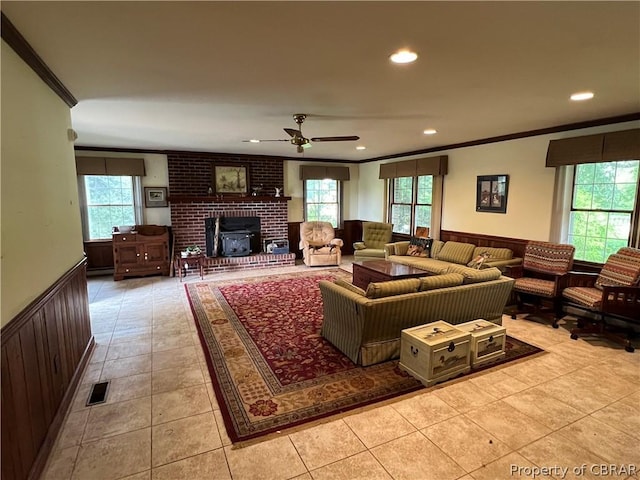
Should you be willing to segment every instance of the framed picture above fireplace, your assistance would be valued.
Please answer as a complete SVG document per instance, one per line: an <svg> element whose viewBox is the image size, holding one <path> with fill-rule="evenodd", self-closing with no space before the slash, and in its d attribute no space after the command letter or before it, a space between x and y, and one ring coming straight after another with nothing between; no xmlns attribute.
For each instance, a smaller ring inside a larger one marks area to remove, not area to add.
<svg viewBox="0 0 640 480"><path fill-rule="evenodd" d="M247 165L239 164L229 164L219 165L213 164L213 188L216 194L233 194L246 195L248 192L249 178L249 169Z"/></svg>

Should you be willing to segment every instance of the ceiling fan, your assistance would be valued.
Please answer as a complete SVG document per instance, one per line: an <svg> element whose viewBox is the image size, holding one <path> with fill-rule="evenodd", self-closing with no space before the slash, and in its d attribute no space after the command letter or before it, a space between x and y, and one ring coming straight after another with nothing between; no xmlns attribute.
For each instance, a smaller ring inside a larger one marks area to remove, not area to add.
<svg viewBox="0 0 640 480"><path fill-rule="evenodd" d="M306 138L301 131L301 126L308 115L299 113L292 116L298 127L298 129L286 128L283 130L292 138L288 139L268 140L258 140L254 139L250 140L243 140L243 142L259 143L263 142L284 141L289 142L297 147L297 153L303 153L304 149L311 147L311 142L351 141L359 140L360 136L339 136Z"/></svg>

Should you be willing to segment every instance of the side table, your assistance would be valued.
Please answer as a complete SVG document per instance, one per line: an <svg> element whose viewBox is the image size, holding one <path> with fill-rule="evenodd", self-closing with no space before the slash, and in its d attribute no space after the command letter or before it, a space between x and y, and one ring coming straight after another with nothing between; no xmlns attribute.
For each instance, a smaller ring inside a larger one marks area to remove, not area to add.
<svg viewBox="0 0 640 480"><path fill-rule="evenodd" d="M174 267L177 271L181 282L184 274L186 274L186 270L185 268L187 265L192 268L197 266L199 269L201 279L204 279L204 265L207 257L203 254L195 255L190 255L183 258L180 254L176 254L174 261Z"/></svg>

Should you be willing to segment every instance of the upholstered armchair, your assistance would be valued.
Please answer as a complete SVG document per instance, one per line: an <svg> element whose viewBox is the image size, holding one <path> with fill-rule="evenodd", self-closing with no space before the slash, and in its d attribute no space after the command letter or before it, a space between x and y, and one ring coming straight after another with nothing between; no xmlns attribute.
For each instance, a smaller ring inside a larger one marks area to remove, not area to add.
<svg viewBox="0 0 640 480"><path fill-rule="evenodd" d="M538 241L531 241L526 245L522 265L508 267L505 274L515 279L513 291L517 297L517 310L510 315L514 320L517 314L524 310L525 305L532 306L535 313L542 314L549 313L543 307L545 303L551 304L551 313L553 317L552 328L558 328L558 320L563 316L562 301L562 292L568 283L568 272L572 268L575 249L572 245Z"/></svg>
<svg viewBox="0 0 640 480"><path fill-rule="evenodd" d="M576 339L581 335L599 335L623 344L627 352L633 352L634 348L631 343L632 328L627 328L628 335L623 335L618 332L627 323L640 321L640 250L628 247L623 247L614 254L610 255L599 273L571 272L569 278L569 285L562 293L568 310L579 317L577 328L571 330L571 338ZM606 319L623 321L616 326L605 323Z"/></svg>
<svg viewBox="0 0 640 480"><path fill-rule="evenodd" d="M341 248L343 245L343 240L335 238L335 232L331 222L311 221L301 223L300 228L300 239L299 248L302 250L304 263L308 266L319 266L340 265L341 259Z"/></svg>
<svg viewBox="0 0 640 480"><path fill-rule="evenodd" d="M354 251L354 260L376 259L385 258L385 244L391 242L392 234L393 224L389 223L373 222L363 222L362 228L363 230L362 241L353 243Z"/></svg>

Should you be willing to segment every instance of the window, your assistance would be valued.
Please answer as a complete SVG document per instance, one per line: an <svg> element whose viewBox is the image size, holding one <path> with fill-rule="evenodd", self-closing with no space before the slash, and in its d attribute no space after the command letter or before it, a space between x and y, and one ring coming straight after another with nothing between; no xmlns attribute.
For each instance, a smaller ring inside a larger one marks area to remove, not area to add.
<svg viewBox="0 0 640 480"><path fill-rule="evenodd" d="M632 234L632 225L636 224L638 214L636 200L638 193L639 161L624 161L582 164L576 165L573 180L573 190L569 220L568 242L576 246L575 259L598 263L604 263L609 255L616 252L620 248L635 243L637 232Z"/></svg>
<svg viewBox="0 0 640 480"><path fill-rule="evenodd" d="M304 183L305 214L304 215L305 221L323 221L330 222L334 228L338 228L341 220L341 204L340 200L341 196L340 185L341 181L332 179L307 179Z"/></svg>
<svg viewBox="0 0 640 480"><path fill-rule="evenodd" d="M121 176L84 175L79 177L79 187L82 204L82 221L85 240L110 239L112 235L112 230L114 226L137 224L139 201L134 200L139 197L139 177Z"/></svg>
<svg viewBox="0 0 640 480"><path fill-rule="evenodd" d="M394 178L389 182L390 188L390 222L394 224L394 232L409 235L413 233L417 226L431 227L433 188L433 175L424 175L426 176L408 177L400 177Z"/></svg>

